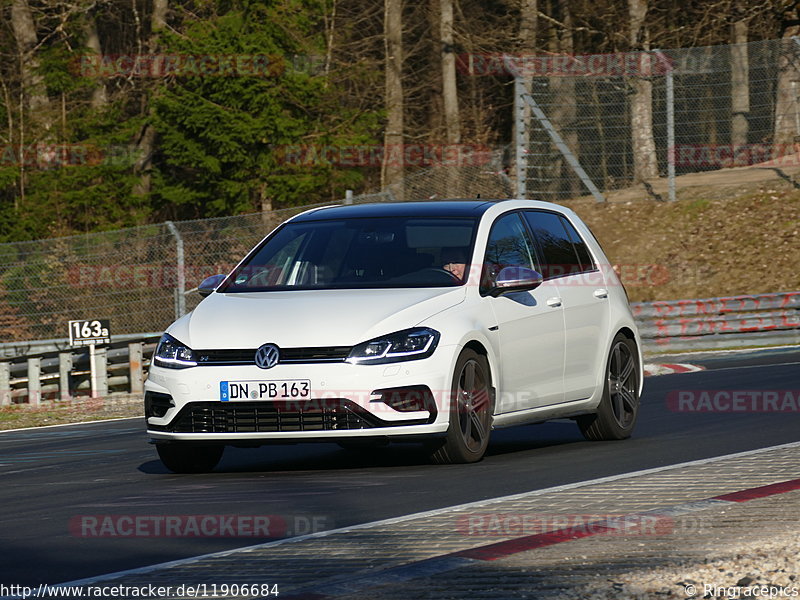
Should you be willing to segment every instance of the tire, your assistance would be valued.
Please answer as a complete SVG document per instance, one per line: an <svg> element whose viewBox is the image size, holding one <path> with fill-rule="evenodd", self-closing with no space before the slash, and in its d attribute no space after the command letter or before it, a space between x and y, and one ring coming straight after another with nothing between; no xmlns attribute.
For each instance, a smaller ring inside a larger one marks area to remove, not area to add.
<svg viewBox="0 0 800 600"><path fill-rule="evenodd" d="M449 420L449 427L445 438L428 446L432 462L439 464L473 463L481 460L485 453L490 436L494 403L489 365L485 357L470 349L465 349L458 358L454 371L451 389Z"/></svg>
<svg viewBox="0 0 800 600"><path fill-rule="evenodd" d="M211 445L207 446L175 443L177 444L157 444L156 448L161 461L168 469L176 473L204 473L212 471L219 462L224 452L224 445Z"/></svg>
<svg viewBox="0 0 800 600"><path fill-rule="evenodd" d="M631 436L638 415L639 403L639 374L640 368L637 348L634 341L618 332L612 343L606 366L603 395L596 413L577 417L577 423L584 437L588 440L595 441L618 440L625 439Z"/></svg>

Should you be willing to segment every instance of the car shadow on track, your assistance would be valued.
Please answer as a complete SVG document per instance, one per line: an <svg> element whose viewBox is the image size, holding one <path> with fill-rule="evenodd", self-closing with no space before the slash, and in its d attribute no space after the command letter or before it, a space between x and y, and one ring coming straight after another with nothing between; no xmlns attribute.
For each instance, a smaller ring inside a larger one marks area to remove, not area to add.
<svg viewBox="0 0 800 600"><path fill-rule="evenodd" d="M218 473L239 473L325 471L375 469L388 469L402 467L414 467L439 469L443 467L431 464L426 448L420 443L396 443L383 446L354 449L344 449L333 443L317 443L315 444L267 445L257 448L227 448L220 464L213 472ZM493 433L484 461L492 461L510 459L543 449L585 442L575 424L570 422L550 422L537 425L528 425L498 430ZM143 463L139 468L141 472L154 475L171 474L154 455L154 460ZM469 467L469 465L454 465L453 467Z"/></svg>

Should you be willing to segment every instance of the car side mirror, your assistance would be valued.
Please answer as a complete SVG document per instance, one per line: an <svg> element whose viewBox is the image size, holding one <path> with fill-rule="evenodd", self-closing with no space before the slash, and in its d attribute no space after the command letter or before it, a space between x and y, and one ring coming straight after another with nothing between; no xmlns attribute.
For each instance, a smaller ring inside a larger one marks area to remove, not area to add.
<svg viewBox="0 0 800 600"><path fill-rule="evenodd" d="M525 267L510 266L501 269L495 278L494 285L488 294L497 297L506 293L533 290L543 282L543 276L536 271Z"/></svg>
<svg viewBox="0 0 800 600"><path fill-rule="evenodd" d="M212 293L225 279L226 275L218 274L206 278L198 285L197 290L202 297L206 297Z"/></svg>

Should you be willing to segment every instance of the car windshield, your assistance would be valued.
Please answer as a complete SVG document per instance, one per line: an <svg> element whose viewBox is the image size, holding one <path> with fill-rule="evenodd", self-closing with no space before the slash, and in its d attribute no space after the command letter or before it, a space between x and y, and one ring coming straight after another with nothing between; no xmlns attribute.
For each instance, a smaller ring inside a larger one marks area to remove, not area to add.
<svg viewBox="0 0 800 600"><path fill-rule="evenodd" d="M392 288L411 287L448 287L462 285L467 278L476 222L474 218L382 217L292 222L287 223L267 239L234 272L220 291L224 293L302 289Z"/></svg>

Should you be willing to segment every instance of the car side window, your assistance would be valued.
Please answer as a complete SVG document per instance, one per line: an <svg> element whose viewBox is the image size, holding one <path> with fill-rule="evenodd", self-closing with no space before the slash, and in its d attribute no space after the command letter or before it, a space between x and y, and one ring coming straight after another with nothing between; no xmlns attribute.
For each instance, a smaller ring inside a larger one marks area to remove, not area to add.
<svg viewBox="0 0 800 600"><path fill-rule="evenodd" d="M582 265L574 245L563 225L562 219L558 214L542 211L524 211L524 216L540 246L543 255L544 265L542 274L545 279L549 279L582 272Z"/></svg>
<svg viewBox="0 0 800 600"><path fill-rule="evenodd" d="M526 228L518 213L511 213L499 217L494 223L490 232L485 254L480 286L480 293L487 293L491 287L494 278L503 267L515 266L536 269L536 257L532 241Z"/></svg>
<svg viewBox="0 0 800 600"><path fill-rule="evenodd" d="M596 266L585 242L572 224L567 219L562 216L560 219L563 226L571 240L572 241L581 265L582 272L588 272L596 270Z"/></svg>

